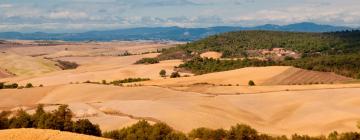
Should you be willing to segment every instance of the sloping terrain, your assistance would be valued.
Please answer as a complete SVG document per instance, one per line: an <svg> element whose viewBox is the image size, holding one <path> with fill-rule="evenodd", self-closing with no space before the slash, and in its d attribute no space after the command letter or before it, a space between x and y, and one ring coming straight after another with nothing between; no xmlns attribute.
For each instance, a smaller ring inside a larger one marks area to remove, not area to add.
<svg viewBox="0 0 360 140"><path fill-rule="evenodd" d="M276 66L272 66L270 67L250 67L234 70L207 74L196 76L182 78L172 79L163 79L146 82L144 82L145 84L152 85L165 85L169 86L188 85L205 83L209 84L222 85L247 85L250 80L254 80L257 85L261 85L263 83L268 79L278 75L292 67Z"/></svg>
<svg viewBox="0 0 360 140"><path fill-rule="evenodd" d="M72 133L68 132L63 132L55 130L32 129L31 129L11 129L7 130L0 130L0 139L3 140L71 140L108 140L104 138L103 138L85 135Z"/></svg>
<svg viewBox="0 0 360 140"><path fill-rule="evenodd" d="M15 74L19 76L28 76L42 74L60 70L61 69L54 65L56 63L45 59L31 57L29 56L24 56L11 53L2 53L0 56L0 65L2 69L6 69L10 72Z"/></svg>
<svg viewBox="0 0 360 140"><path fill-rule="evenodd" d="M359 105L360 99L358 95L360 88L330 89L295 91L284 91L260 94L220 95L214 96L192 92L177 91L166 88L148 86L138 87L119 87L102 85L84 84L69 85L19 90L0 90L0 101L2 109L14 109L4 107L9 106L20 106L33 110L32 106L39 103L45 104L47 110L53 108L58 104L68 104L75 114L76 118L87 118L95 123L100 124L101 129L106 130L118 129L133 124L139 120L143 119L153 122L165 122L175 129L185 132L189 132L192 129L200 127L219 128L228 128L237 123L243 123L248 124L260 131L272 134L285 134L289 135L295 133L315 135L326 134L336 130L341 132L346 131L353 131L357 130L356 123L360 118L357 114L360 113ZM25 98L33 99L31 101L25 99Z"/></svg>
<svg viewBox="0 0 360 140"><path fill-rule="evenodd" d="M3 78L9 77L12 75L10 74L4 70L0 69L0 79Z"/></svg>
<svg viewBox="0 0 360 140"><path fill-rule="evenodd" d="M305 70L297 68L291 68L275 76L265 81L264 84L273 85L296 85L317 84L324 84L339 83L354 80L343 76L328 72L321 72Z"/></svg>

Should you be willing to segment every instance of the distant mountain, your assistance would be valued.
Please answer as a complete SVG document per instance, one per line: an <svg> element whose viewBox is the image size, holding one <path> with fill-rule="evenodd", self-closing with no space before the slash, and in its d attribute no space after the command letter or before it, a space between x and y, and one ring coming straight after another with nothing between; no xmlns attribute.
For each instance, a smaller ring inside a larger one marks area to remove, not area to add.
<svg viewBox="0 0 360 140"><path fill-rule="evenodd" d="M353 30L354 28L347 27L341 26L321 25L313 23L307 22L299 23L282 26L269 24L260 26L250 27L236 27L224 26L204 28L191 28L169 27L157 27L122 29L117 30L101 31L93 31L81 33L45 33L39 32L31 33L9 32L4 32L0 33L0 39L10 39L33 40L53 40L76 41L82 41L93 40L100 41L123 40L163 40L186 41L191 41L196 40L212 35L226 32L246 30L260 30L283 31L306 32L329 32L334 31Z"/></svg>

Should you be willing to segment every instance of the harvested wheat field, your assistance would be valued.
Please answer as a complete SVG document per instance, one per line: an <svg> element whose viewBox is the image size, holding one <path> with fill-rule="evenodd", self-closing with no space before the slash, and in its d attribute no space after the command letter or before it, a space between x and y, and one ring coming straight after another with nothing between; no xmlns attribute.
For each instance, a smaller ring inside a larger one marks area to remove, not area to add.
<svg viewBox="0 0 360 140"><path fill-rule="evenodd" d="M297 68L289 68L289 69L272 78L268 79L264 84L277 85L295 85L314 84L322 84L339 83L353 80L350 78L334 74L335 73L321 72L305 70Z"/></svg>
<svg viewBox="0 0 360 140"><path fill-rule="evenodd" d="M194 84L205 83L219 85L226 85L230 84L235 85L247 85L249 81L250 80L254 80L256 83L261 84L266 81L266 80L275 76L285 71L292 67L273 66L275 67L251 67L234 70L222 72L219 72L207 74L197 76L187 77L175 79L162 79L154 81L146 82L144 83L151 85L167 85L171 86L178 85L190 85Z"/></svg>
<svg viewBox="0 0 360 140"><path fill-rule="evenodd" d="M8 130L0 130L0 139L3 140L71 140L108 140L104 138L103 138L85 135L72 133L68 132L63 132L55 130L51 130L33 129L10 129Z"/></svg>
<svg viewBox="0 0 360 140"><path fill-rule="evenodd" d="M44 59L27 56L20 55L9 53L4 53L0 55L0 65L2 69L6 69L10 72L16 75L23 76L29 76L42 74L60 70L61 69L55 66L55 62Z"/></svg>
<svg viewBox="0 0 360 140"><path fill-rule="evenodd" d="M5 110L14 110L18 105L31 112L36 104L40 103L46 105L48 109L55 108L53 104L68 104L76 117L77 119L86 118L100 125L102 130L109 130L118 129L132 124L139 120L145 119L151 122L165 122L175 129L184 132L188 132L192 129L200 127L219 128L228 128L237 123L241 123L248 124L262 132L278 135L283 134L290 135L294 133L307 134L313 135L326 134L336 130L340 132L357 130L356 123L360 118L357 114L360 113L358 106L360 99L357 95L360 91L360 88L334 89L311 90L297 91L286 91L257 94L225 95L219 95L215 96L193 92L178 91L165 88L148 86L140 87L121 87L101 85L85 84L76 84L72 85L56 86L51 87L17 90L4 90L0 91L0 95L10 97L4 98L0 98L1 108ZM32 100L24 100L27 98Z"/></svg>

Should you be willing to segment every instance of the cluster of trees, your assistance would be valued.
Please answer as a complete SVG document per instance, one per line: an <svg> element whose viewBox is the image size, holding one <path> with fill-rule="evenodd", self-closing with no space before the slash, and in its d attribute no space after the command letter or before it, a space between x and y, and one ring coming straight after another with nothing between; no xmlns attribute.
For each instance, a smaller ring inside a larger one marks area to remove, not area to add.
<svg viewBox="0 0 360 140"><path fill-rule="evenodd" d="M4 111L0 113L0 129L26 128L52 129L57 130L73 132L77 133L97 136L101 136L101 131L98 125L92 124L89 120L85 119L81 119L76 121L72 121L73 116L71 111L67 105L61 105L58 109L51 112L45 112L43 105L39 105L36 110L36 112L32 115L28 114L26 111L22 110L17 111L16 115L11 115L11 112Z"/></svg>
<svg viewBox="0 0 360 140"><path fill-rule="evenodd" d="M314 33L292 32L270 31L247 31L231 32L218 35L214 35L204 39L183 45L163 51L161 58L183 58L192 54L197 54L208 51L215 51L223 53L223 57L226 58L240 57L244 55L245 50L265 49L278 48L283 48L295 51L306 56L320 55L357 53L360 52L360 31L354 30L356 31L349 31L325 33Z"/></svg>
<svg viewBox="0 0 360 140"><path fill-rule="evenodd" d="M143 120L129 127L124 128L120 130L116 130L103 133L103 137L118 140L174 140L230 140L356 140L360 139L360 133L356 132L340 133L334 132L326 136L321 136L313 137L306 135L302 135L294 134L289 138L286 136L271 136L266 134L262 134L258 132L254 129L247 125L239 124L232 126L229 130L219 129L199 128L192 130L188 135L176 131L167 125L163 123L157 123L152 125L147 122Z"/></svg>
<svg viewBox="0 0 360 140"><path fill-rule="evenodd" d="M278 65L283 65L292 66L304 69L311 70L326 72L333 72L337 74L349 77L360 79L360 55L356 54L349 54L345 55L328 55L316 57L309 57L293 60L283 61Z"/></svg>
<svg viewBox="0 0 360 140"><path fill-rule="evenodd" d="M341 75L354 78L360 78L360 55L360 30L355 30L353 31L348 31L324 33L310 33L292 32L270 31L246 31L232 32L211 36L201 40L171 48L162 51L162 54L157 58L162 59L183 59L187 61L186 63L179 66L198 74L202 74L235 69L252 66L266 66L279 65L294 66L300 68L311 70L327 72L334 72ZM266 49L271 49L273 48L284 48L302 54L302 58L294 60L294 58L286 57L284 61L277 61L267 60L265 61L244 59L246 60L222 60L204 59L198 58L199 54L208 51L215 51L223 53L223 58L247 58L247 50Z"/></svg>
<svg viewBox="0 0 360 140"><path fill-rule="evenodd" d="M129 127L121 129L122 130L116 130L103 133L103 137L112 139L117 140L186 140L188 139L185 134L178 132L174 131L172 128L167 125L163 123L157 123L153 125L150 124L146 121L143 120Z"/></svg>
<svg viewBox="0 0 360 140"><path fill-rule="evenodd" d="M116 80L109 83L109 84L116 85L121 85L125 83L131 83L144 81L148 81L151 79L147 78L125 78L127 79L120 80ZM105 83L106 85L106 82Z"/></svg>
<svg viewBox="0 0 360 140"><path fill-rule="evenodd" d="M55 64L63 70L76 69L79 65L77 63L73 62L59 60L55 61L59 64Z"/></svg>
<svg viewBox="0 0 360 140"><path fill-rule="evenodd" d="M222 60L210 58L204 58L196 57L186 62L183 64L179 65L179 68L183 68L184 69L189 70L195 74L203 74L215 72L225 71L242 68L246 67L263 66L267 66L276 65L276 62L272 61L266 61L254 59L250 59L240 60L241 59L233 60Z"/></svg>
<svg viewBox="0 0 360 140"><path fill-rule="evenodd" d="M16 89L29 88L33 88L34 87L32 83L28 83L24 86L19 86L19 84L15 83L9 84L1 83L0 81L0 89ZM41 88L43 85L40 85Z"/></svg>
<svg viewBox="0 0 360 140"><path fill-rule="evenodd" d="M293 134L289 139L287 136L272 136L265 134L259 133L254 129L247 125L239 124L233 126L228 130L220 129L198 128L193 130L187 134L182 133L175 130L163 123L158 123L151 125L147 121L143 120L131 126L118 130L110 131L102 133L98 125L92 124L88 119L82 119L75 121L72 120L73 115L67 105L61 105L58 109L51 112L45 112L43 105L39 105L34 114L31 115L23 110L17 111L15 115L7 111L0 112L0 129L25 128L52 129L89 135L100 136L117 140L190 140L194 139L205 140L360 140L360 133L354 132L339 133L335 131L327 136L321 136L313 137L306 135Z"/></svg>
<svg viewBox="0 0 360 140"><path fill-rule="evenodd" d="M161 61L157 58L143 58L135 62L135 64L155 64L160 62Z"/></svg>
<svg viewBox="0 0 360 140"><path fill-rule="evenodd" d="M223 60L208 58L204 58L196 57L180 65L179 67L184 69L189 70L196 74L203 74L215 72L224 71L248 67L276 66L293 66L299 68L310 70L325 72L333 72L340 75L353 78L360 79L360 55L356 54L347 54L345 55L329 55L313 57L308 57L297 59L289 59L282 61L261 60L253 59L248 59L240 60L242 59L232 60Z"/></svg>

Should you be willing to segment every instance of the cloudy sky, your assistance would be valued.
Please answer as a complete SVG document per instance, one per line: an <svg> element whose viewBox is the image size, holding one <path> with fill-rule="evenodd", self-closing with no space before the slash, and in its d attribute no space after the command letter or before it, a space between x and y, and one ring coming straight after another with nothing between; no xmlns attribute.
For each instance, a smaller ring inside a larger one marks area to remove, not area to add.
<svg viewBox="0 0 360 140"><path fill-rule="evenodd" d="M360 27L360 0L0 0L0 32L7 31L12 31L33 32L37 31L54 32L79 32L91 30L102 30L137 27L156 27L169 26L192 27L227 26L252 26L264 24L279 24L281 25L300 22L314 22L322 24L341 25L356 27Z"/></svg>

